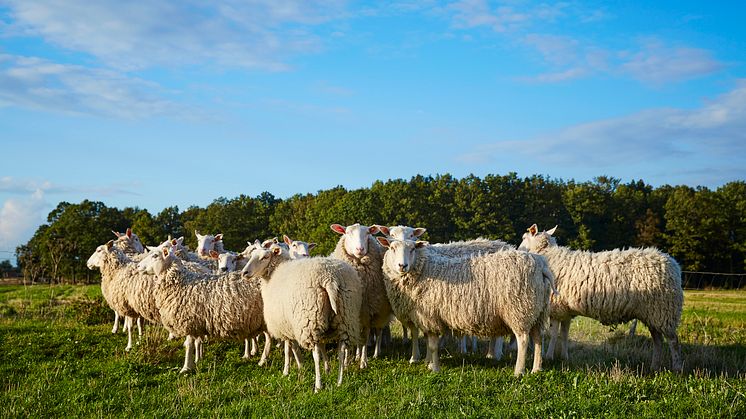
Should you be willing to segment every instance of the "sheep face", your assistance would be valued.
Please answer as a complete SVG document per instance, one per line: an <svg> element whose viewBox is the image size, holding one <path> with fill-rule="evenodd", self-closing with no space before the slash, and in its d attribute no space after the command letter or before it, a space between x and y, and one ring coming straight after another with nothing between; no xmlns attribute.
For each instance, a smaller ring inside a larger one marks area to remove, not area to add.
<svg viewBox="0 0 746 419"><path fill-rule="evenodd" d="M105 255L110 252L114 242L115 241L111 240L103 245L98 246L94 252L89 258L86 263L88 268L92 270L95 268L101 268Z"/></svg>
<svg viewBox="0 0 746 419"><path fill-rule="evenodd" d="M159 276L165 273L169 269L176 258L175 252L175 248L172 246L168 246L163 248L162 248L157 252L154 253L158 256L151 262L152 272L154 275Z"/></svg>
<svg viewBox="0 0 746 419"><path fill-rule="evenodd" d="M284 235L283 237L285 245L287 244L291 260L292 259L298 259L303 258L310 257L310 250L316 246L316 243L308 243L303 241L293 240L288 237L289 236Z"/></svg>
<svg viewBox="0 0 746 419"><path fill-rule="evenodd" d="M283 252L283 248L276 244L272 244L268 249L263 247L252 252L248 262L242 270L242 277L250 279L260 277L265 277L272 258L278 256Z"/></svg>
<svg viewBox="0 0 746 419"><path fill-rule="evenodd" d="M218 269L220 273L229 272L234 272L237 268L237 264L241 259L245 257L243 254L235 254L227 252L218 255Z"/></svg>
<svg viewBox="0 0 746 419"><path fill-rule="evenodd" d="M142 273L154 274L153 268L153 264L157 259L161 257L159 253L160 253L161 249L171 246L175 248L179 248L182 244L184 238L181 237L177 239L172 239L170 238L157 246L146 246L149 254L140 261L137 266L138 271Z"/></svg>
<svg viewBox="0 0 746 419"><path fill-rule="evenodd" d="M222 240L223 234L211 235L201 235L195 229L195 234L198 240L196 251L197 254L202 257L209 257L211 250L216 250L216 244Z"/></svg>
<svg viewBox="0 0 746 419"><path fill-rule="evenodd" d="M424 241L402 240L377 237L379 243L388 248L387 253L392 254L384 259L384 263L387 263L390 270L404 274L409 272L415 264L416 260L416 254L415 250L429 244Z"/></svg>
<svg viewBox="0 0 746 419"><path fill-rule="evenodd" d="M378 227L374 225L370 227L364 226L358 223L345 227L338 224L333 224L330 226L333 231L345 236L345 251L350 255L357 258L361 258L367 255L368 251L368 238L372 235L378 233Z"/></svg>
<svg viewBox="0 0 746 419"><path fill-rule="evenodd" d="M142 243L137 235L133 233L131 228L127 228L126 233L119 233L112 230L112 232L116 235L118 240L124 241L128 242L128 247L130 247L139 253L144 253L145 249Z"/></svg>
<svg viewBox="0 0 746 419"><path fill-rule="evenodd" d="M417 228L406 226L402 226L400 225L398 226L385 227L379 226L380 231L386 236L394 239L403 240L413 240L415 241L422 235L426 232L426 228Z"/></svg>
<svg viewBox="0 0 746 419"><path fill-rule="evenodd" d="M555 246L557 245L553 235L556 230L557 226L549 230L541 232L538 232L538 226L535 224L528 228L526 233L523 234L521 243L518 248L518 250L529 251L527 252L537 253L549 246Z"/></svg>

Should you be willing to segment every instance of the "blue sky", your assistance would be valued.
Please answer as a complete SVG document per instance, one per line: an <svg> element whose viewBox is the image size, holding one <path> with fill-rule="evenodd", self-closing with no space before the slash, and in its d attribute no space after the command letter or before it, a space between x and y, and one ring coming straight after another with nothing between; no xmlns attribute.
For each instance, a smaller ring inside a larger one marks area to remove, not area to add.
<svg viewBox="0 0 746 419"><path fill-rule="evenodd" d="M686 1L554 2L504 1L402 1L380 2L313 1L157 0L139 2L67 0L0 0L0 202L0 252L25 242L59 201L100 200L113 207L137 206L155 213L168 206L208 205L213 199L269 191L281 198L340 185L350 188L368 187L373 181L449 172L455 176L516 173L585 181L601 174L655 184L683 184L715 188L730 181L746 179L746 3Z"/></svg>

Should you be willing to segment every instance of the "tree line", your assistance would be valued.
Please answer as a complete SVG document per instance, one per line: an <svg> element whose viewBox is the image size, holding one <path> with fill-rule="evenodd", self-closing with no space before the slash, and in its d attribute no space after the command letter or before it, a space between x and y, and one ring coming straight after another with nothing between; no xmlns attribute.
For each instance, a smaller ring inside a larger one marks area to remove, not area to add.
<svg viewBox="0 0 746 419"><path fill-rule="evenodd" d="M122 232L131 226L145 244L156 245L169 236L185 236L185 242L193 249L196 244L194 229L203 234L223 233L225 248L241 252L249 241L287 234L292 238L318 243L315 254L329 254L333 249L339 237L328 228L331 223L351 223L419 226L428 228L424 239L434 242L444 242L482 237L503 240L517 245L527 227L536 222L542 230L559 225L556 235L559 243L573 248L596 251L626 247L654 246L676 257L684 270L741 273L746 270L746 181L731 182L713 190L706 187L668 186L653 187L640 180L622 183L619 179L603 176L587 182L566 181L538 175L522 178L515 173L505 175L469 176L459 179L449 175L425 176L374 182L370 187L350 190L340 187L279 199L266 191L255 197L241 195L231 199L220 197L204 208L192 206L182 211L176 206L166 208L157 214L135 207L119 208L107 207L104 203L86 200L78 204L62 202L48 215L47 223L39 227L29 242L17 248L17 260L25 278L32 280L48 279L55 282L90 282L98 279L98 272L89 271L84 264L96 247L113 238L112 230Z"/></svg>

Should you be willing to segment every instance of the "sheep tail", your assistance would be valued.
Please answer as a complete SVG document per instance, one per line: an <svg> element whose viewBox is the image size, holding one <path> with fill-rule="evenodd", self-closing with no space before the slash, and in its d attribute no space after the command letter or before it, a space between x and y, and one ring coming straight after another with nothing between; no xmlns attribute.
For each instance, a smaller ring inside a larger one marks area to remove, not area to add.
<svg viewBox="0 0 746 419"><path fill-rule="evenodd" d="M330 281L325 284L324 288L328 296L331 308L335 314L339 314L339 303L340 295L339 288L337 282Z"/></svg>
<svg viewBox="0 0 746 419"><path fill-rule="evenodd" d="M549 268L547 264L544 264L542 268L542 272L545 282L547 282L551 289L553 295L555 296L559 296L559 293L555 286L555 278L553 274Z"/></svg>

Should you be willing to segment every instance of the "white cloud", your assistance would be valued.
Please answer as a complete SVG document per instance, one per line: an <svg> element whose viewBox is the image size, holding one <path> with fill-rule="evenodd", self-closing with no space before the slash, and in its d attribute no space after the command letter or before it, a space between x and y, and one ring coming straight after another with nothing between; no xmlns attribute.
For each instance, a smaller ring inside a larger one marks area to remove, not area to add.
<svg viewBox="0 0 746 419"><path fill-rule="evenodd" d="M644 43L636 52L620 52L620 69L623 73L643 82L658 84L685 80L709 74L721 69L723 65L715 59L710 51L704 49L679 46L666 45L658 40L651 40Z"/></svg>
<svg viewBox="0 0 746 419"><path fill-rule="evenodd" d="M170 115L183 116L190 112L184 107L162 98L163 89L157 84L109 70L66 64L59 64L40 58L0 54L0 106L14 106L73 114L87 114L109 116L131 119L165 114Z"/></svg>
<svg viewBox="0 0 746 419"><path fill-rule="evenodd" d="M306 28L312 25L318 25L341 15L344 4L340 1L258 1L225 0L208 2L193 0L155 0L143 2L68 0L42 0L38 1L6 0L13 20L7 29L12 35L39 36L51 43L70 50L88 53L107 65L122 70L144 69L156 66L211 65L278 71L288 68L284 59L292 54L315 51L320 48L320 40Z"/></svg>
<svg viewBox="0 0 746 419"><path fill-rule="evenodd" d="M451 3L447 8L452 14L453 24L458 28L473 28L485 26L497 32L512 32L539 22L554 20L564 15L564 10L569 4L560 2L552 5L540 4L520 9L505 3L494 5L486 0L462 0Z"/></svg>
<svg viewBox="0 0 746 419"><path fill-rule="evenodd" d="M16 247L28 241L39 226L44 223L46 214L51 208L50 204L45 201L43 190L39 189L30 194L20 198L12 198L5 200L0 209L0 250L14 251Z"/></svg>
<svg viewBox="0 0 746 419"><path fill-rule="evenodd" d="M746 80L741 80L734 89L692 110L671 108L653 109L622 117L595 121L568 127L561 130L525 140L509 140L481 146L458 157L462 163L484 164L510 155L512 159L525 158L544 167L545 171L550 167L568 169L585 168L625 170L632 165L644 166L650 169L678 164L681 169L680 174L693 174L708 170L726 175L740 174L740 178L746 177ZM659 174L658 170L649 173Z"/></svg>

